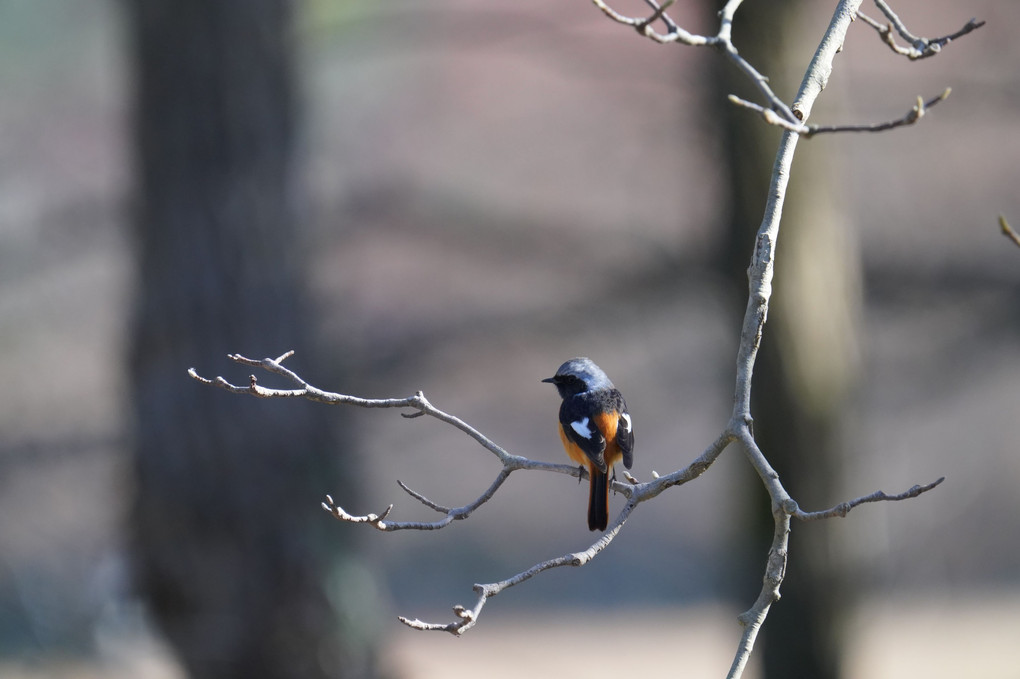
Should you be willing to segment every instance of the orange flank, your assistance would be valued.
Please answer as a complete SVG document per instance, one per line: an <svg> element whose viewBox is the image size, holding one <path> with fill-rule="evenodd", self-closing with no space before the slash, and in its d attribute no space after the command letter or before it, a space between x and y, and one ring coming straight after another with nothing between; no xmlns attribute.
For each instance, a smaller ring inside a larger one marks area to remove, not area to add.
<svg viewBox="0 0 1020 679"><path fill-rule="evenodd" d="M591 468L591 462L583 451L567 437L565 430L561 424L559 431L562 443L570 459L580 465Z"/></svg>
<svg viewBox="0 0 1020 679"><path fill-rule="evenodd" d="M622 453L616 443L617 430L620 417L618 412L613 411L611 412L602 412L595 416L595 423L598 429L606 439L606 447L604 457L608 470L611 472L613 465L622 460Z"/></svg>

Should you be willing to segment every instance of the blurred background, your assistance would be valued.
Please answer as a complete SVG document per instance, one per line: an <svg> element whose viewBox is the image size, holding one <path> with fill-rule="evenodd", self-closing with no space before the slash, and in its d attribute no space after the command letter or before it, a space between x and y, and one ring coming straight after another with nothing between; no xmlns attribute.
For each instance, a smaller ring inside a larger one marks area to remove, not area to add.
<svg viewBox="0 0 1020 679"><path fill-rule="evenodd" d="M394 520L435 518L396 486L397 479L445 506L468 503L496 477L495 460L461 433L425 418L233 396L187 379L187 368L244 382L247 372L224 358L229 351L259 357L297 350L287 364L319 387L371 397L406 396L418 390L517 454L561 463L555 391L538 382L575 354L592 356L624 391L638 432L634 474L641 480L685 466L717 435L729 416L746 267L778 134L724 103L726 92L750 93L714 52L643 41L589 4L244 0L8 0L0 4L0 367L7 387L0 408L0 677L443 677L459 670L497 676L611 676L629 670L724 676L741 630L734 621L758 593L771 528L767 501L735 448L701 478L638 508L610 549L584 569L550 572L489 602L478 627L459 640L406 630L395 615L448 622L452 605L473 603L472 583L497 581L547 558L588 547L584 486L563 475L519 473L472 518L438 532L386 534L334 522L318 505L327 492L352 513L379 512L394 502ZM804 509L819 509L880 489L893 493L946 476L938 490L910 502L865 505L841 520L792 527L790 574L756 649L751 676L881 677L1018 676L1010 649L1020 629L1020 468L1014 423L1020 396L1020 250L998 233L998 213L1020 226L1020 43L1020 5L992 1L900 0L895 6L915 34L945 35L975 16L989 23L922 62L895 56L864 23L854 24L812 122L876 122L901 117L918 97L954 91L917 126L883 134L820 137L800 143L778 254L780 270L756 384L755 417L763 447ZM789 101L829 17L829 3L782 2L756 17L749 2L734 40ZM674 16L693 31L712 31L714 3L679 2ZM597 659L584 651L594 635L607 650Z"/></svg>

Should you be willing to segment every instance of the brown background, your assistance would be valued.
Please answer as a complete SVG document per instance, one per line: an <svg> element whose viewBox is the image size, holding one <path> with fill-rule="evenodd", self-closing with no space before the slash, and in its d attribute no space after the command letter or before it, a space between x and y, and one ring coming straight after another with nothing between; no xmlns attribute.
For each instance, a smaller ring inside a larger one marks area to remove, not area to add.
<svg viewBox="0 0 1020 679"><path fill-rule="evenodd" d="M305 143L316 251L313 277L325 332L359 368L353 385L318 385L368 396L403 396L423 388L433 403L473 424L517 454L562 461L554 430L555 394L539 381L570 355L590 354L627 395L637 428L636 476L672 471L699 454L728 418L739 307L710 265L719 242L718 179L702 78L711 52L644 42L585 3L337 2L308 2L300 34L308 124ZM915 127L887 134L817 138L803 145L830 158L864 254L866 374L844 498L948 477L939 490L912 503L863 507L841 523L843 546L862 582L852 676L955 676L963 659L974 674L1009 676L1020 584L1020 472L1015 423L1020 394L1020 252L996 230L999 212L1020 226L1020 47L1015 39L1020 7L1014 3L904 0L896 6L916 33L948 33L976 15L989 25L917 64L892 55L863 23L854 25L814 121L877 121L901 116L915 100L953 86L953 95ZM129 591L120 523L126 505L123 349L134 272L125 223L132 187L127 140L129 66L115 2L10 2L0 26L0 364L5 386L0 412L0 637L38 650L0 664L4 676L175 676L163 651L138 628L142 613ZM619 675L637 658L683 655L695 675L722 674L738 631L733 617L749 603L724 600L739 458L728 453L704 478L639 509L609 552L583 571L551 573L490 603L481 626L461 641L406 632L393 615L445 620L453 603L469 603L471 583L497 580L543 559L589 545L582 514L586 490L559 475L521 474L473 518L438 533L367 535L358 578L387 591L392 606L371 623L393 664L412 677L449 676L450 666L478 671L506 648L540 648L502 661L508 676L534 675L574 659L597 610L623 637L597 669ZM395 485L398 478L442 504L464 504L497 472L490 457L461 434L432 422L366 410L359 418L366 465L363 513L396 503L395 518L431 518ZM616 277L627 305L610 320L589 312L590 292ZM804 16L805 64L828 18L825 10ZM221 356L210 356L199 371L245 377ZM779 94L790 96L801 74L771 74ZM84 662L50 660L80 648L99 649ZM706 19L682 3L677 15L706 30ZM300 348L291 364L314 382L317 367L302 362Z"/></svg>

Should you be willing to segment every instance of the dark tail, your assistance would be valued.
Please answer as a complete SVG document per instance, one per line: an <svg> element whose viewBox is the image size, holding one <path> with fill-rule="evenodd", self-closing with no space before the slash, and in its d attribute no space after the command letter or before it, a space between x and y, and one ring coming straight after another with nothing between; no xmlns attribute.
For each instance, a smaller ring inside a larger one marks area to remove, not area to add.
<svg viewBox="0 0 1020 679"><path fill-rule="evenodd" d="M609 497L608 478L607 474L594 467L589 467L590 481L590 488L588 512L588 526L591 531L604 531L608 524Z"/></svg>

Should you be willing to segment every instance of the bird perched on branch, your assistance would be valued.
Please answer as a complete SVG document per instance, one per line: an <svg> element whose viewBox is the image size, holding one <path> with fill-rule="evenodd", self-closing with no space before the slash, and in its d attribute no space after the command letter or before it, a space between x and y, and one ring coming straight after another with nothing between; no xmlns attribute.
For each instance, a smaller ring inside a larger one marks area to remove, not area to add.
<svg viewBox="0 0 1020 679"><path fill-rule="evenodd" d="M588 358L578 357L563 363L554 376L541 381L554 384L563 400L559 412L560 435L565 449L570 459L587 468L590 479L588 525L590 530L605 530L608 524L609 482L614 465L621 460L628 470L633 464L633 434L632 421L623 397L602 369Z"/></svg>

